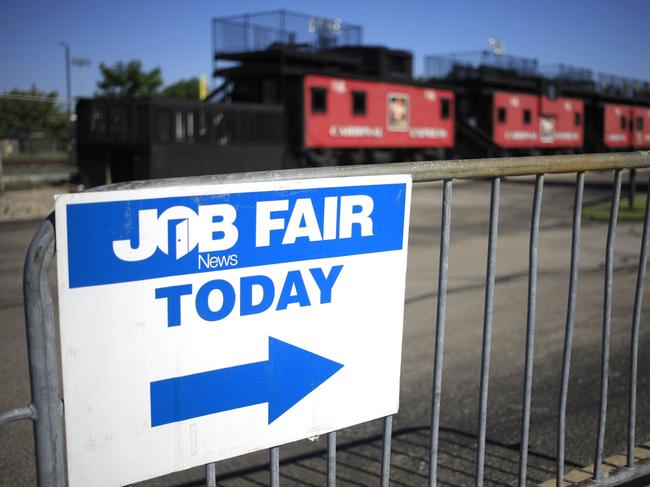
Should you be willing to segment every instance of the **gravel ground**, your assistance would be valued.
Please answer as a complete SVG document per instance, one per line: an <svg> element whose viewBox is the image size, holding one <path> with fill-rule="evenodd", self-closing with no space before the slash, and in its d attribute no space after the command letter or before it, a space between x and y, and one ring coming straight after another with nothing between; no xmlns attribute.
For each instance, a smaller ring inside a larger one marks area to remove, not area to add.
<svg viewBox="0 0 650 487"><path fill-rule="evenodd" d="M54 209L54 196L70 192L72 188L67 185L54 185L52 186L41 186L33 188L20 190L6 190L0 194L0 222L20 221L41 219L48 215Z"/></svg>

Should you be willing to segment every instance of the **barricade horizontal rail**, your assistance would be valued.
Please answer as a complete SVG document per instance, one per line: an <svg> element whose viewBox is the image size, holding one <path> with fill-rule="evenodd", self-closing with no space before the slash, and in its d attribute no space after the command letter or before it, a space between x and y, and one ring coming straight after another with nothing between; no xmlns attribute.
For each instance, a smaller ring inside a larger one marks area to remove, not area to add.
<svg viewBox="0 0 650 487"><path fill-rule="evenodd" d="M636 462L633 452L635 447L637 366L642 301L647 259L648 219L650 199L646 200L643 232L641 237L630 342L627 453L626 468L602 477L608 391L608 375L612 298L613 258L623 169L650 168L650 151L630 153L547 156L474 160L415 162L374 165L316 168L123 183L97 188L92 191L106 191L244 182L393 174L410 174L415 182L442 181L442 206L435 337L429 454L428 486L437 486L444 344L453 179L491 179L491 194L482 345L477 443L475 466L475 484L480 487L484 484L485 451L495 277L500 186L503 176L535 175L529 244L527 317L518 478L518 486L528 485L527 471L533 372L533 356L535 332L535 313L540 216L545 174L576 173L573 213L570 274L557 422L557 451L547 453L555 458L557 484L561 485L565 477L566 412L576 305L584 174L588 171L613 170L614 176L606 252L598 426L597 441L591 485L614 485L650 474L650 463ZM51 217L41 223L28 250L24 273L24 288L32 403L0 414L0 426L12 421L30 419L34 421L37 474L39 486L65 486L62 396L52 296L48 283L47 274L54 250L54 223ZM389 486L393 416L384 418L382 441L378 460L382 466L378 476L382 486ZM327 436L326 477L328 486L336 485L336 431ZM280 481L280 450L277 446L269 451L269 484L276 487ZM208 464L205 475L207 486L217 486L218 470L215 464Z"/></svg>
<svg viewBox="0 0 650 487"><path fill-rule="evenodd" d="M428 182L458 179L467 179L581 172L587 171L642 168L650 166L650 151L636 151L638 152L621 153L538 156L436 161L403 162L380 164L293 169L259 172L254 172L140 181L114 184L92 189L95 191L110 191L153 187L158 188L179 186L191 184L197 186L204 185L267 181L278 181L298 179L406 174L412 177L413 182Z"/></svg>

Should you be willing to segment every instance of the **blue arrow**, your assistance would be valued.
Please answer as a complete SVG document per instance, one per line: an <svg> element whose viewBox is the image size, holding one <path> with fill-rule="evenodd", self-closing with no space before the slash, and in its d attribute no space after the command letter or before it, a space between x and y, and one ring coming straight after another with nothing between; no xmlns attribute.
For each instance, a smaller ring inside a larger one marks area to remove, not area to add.
<svg viewBox="0 0 650 487"><path fill-rule="evenodd" d="M343 365L269 336L269 360L157 381L150 382L151 406L151 423L153 427L202 416L268 402L268 424L270 424L303 398L336 373Z"/></svg>

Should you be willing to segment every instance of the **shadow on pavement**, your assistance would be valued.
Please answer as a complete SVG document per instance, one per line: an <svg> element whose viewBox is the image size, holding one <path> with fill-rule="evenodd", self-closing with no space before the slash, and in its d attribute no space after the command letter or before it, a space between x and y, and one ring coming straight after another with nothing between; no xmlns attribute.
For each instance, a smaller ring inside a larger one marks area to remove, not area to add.
<svg viewBox="0 0 650 487"><path fill-rule="evenodd" d="M392 445L390 486L410 487L425 485L428 479L428 463L430 432L429 427L415 427L394 431ZM382 439L380 434L337 445L337 486L379 486L380 478ZM440 452L438 466L438 485L445 486L473 485L476 453L476 436L460 431L440 428ZM281 486L326 486L326 449L287 458L281 461ZM515 486L518 473L519 444L509 445L487 440L484 486ZM248 485L268 486L268 463L228 473L218 477L218 485L225 487ZM555 458L530 451L528 465L528 485L535 485L555 476ZM182 484L182 487L191 487L203 485L202 481ZM579 466L568 461L565 467L569 470Z"/></svg>

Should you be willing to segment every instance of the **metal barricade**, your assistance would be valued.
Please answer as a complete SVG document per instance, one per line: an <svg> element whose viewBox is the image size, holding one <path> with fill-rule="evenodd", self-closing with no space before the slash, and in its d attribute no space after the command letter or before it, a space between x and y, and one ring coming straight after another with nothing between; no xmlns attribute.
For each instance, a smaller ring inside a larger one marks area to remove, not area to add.
<svg viewBox="0 0 650 487"><path fill-rule="evenodd" d="M303 169L126 183L98 188L103 191L149 187L169 187L190 182L194 185L368 175L410 174L415 182L443 181L441 228L434 358L429 455L428 486L437 486L442 382L453 179L491 179L491 193L480 380L478 431L475 464L475 486L484 484L488 400L500 187L502 178L508 176L535 175L529 246L527 318L518 475L518 486L526 486L528 460L533 371L538 248L541 205L545 174L576 173L575 195L573 211L570 276L558 411L555 459L557 484L565 479L565 449L567 401L576 305L582 205L585 171L614 170L614 181L606 251L598 427L591 485L606 486L615 485L650 474L650 461L636 462L634 457L636 416L636 394L639 333L647 257L649 198L646 202L630 338L627 454L625 467L607 476L601 474L606 426L612 298L613 256L623 169L650 167L650 151L630 153L531 157L406 163ZM28 250L24 271L24 291L32 404L0 413L0 426L12 421L31 419L34 423L38 485L61 487L65 485L63 406L52 295L48 283L48 271L54 251L54 220L51 214L39 227ZM389 486L393 416L384 418L380 459L380 485ZM336 431L327 436L326 478L328 487L336 485ZM276 447L270 450L269 482L272 487L280 485L280 449ZM217 466L209 463L204 471L207 486L217 486Z"/></svg>

